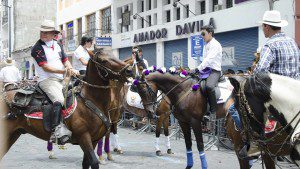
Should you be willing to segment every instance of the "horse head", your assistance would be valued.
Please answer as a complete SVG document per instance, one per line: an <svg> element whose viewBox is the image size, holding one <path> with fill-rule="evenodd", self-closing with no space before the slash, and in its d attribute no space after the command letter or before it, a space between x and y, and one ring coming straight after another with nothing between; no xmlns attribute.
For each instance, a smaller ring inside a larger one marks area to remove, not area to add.
<svg viewBox="0 0 300 169"><path fill-rule="evenodd" d="M142 76L135 79L133 83L137 88L138 92L141 97L145 110L151 113L151 114L155 114L153 113L156 112L156 108L157 108L159 103L157 101L157 94L158 90L156 85L150 81L147 81L147 79L143 73Z"/></svg>
<svg viewBox="0 0 300 169"><path fill-rule="evenodd" d="M263 133L264 129L264 122L267 115L267 110L265 105L270 99L270 90L271 82L267 74L257 74L248 77L240 76L235 76L229 77L229 79L234 88L232 95L235 101L235 106L238 111L243 123L243 128L247 130L252 129L258 133Z"/></svg>
<svg viewBox="0 0 300 169"><path fill-rule="evenodd" d="M127 81L127 76L128 78L131 74L132 69L130 65L114 57L111 51L100 49L95 49L92 54L90 51L90 60L87 71L88 72L90 68L90 71L95 71L95 68L97 73L102 79L107 81L113 79L121 80L123 81ZM94 68L91 68L89 67L93 67Z"/></svg>

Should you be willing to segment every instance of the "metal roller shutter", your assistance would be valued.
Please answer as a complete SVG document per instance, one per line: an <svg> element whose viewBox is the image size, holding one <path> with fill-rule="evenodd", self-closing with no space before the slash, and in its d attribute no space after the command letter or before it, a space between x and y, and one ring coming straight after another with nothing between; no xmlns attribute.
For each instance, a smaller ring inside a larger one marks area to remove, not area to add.
<svg viewBox="0 0 300 169"><path fill-rule="evenodd" d="M156 65L156 43L152 44L143 45L139 46L143 49L143 53L144 59L146 59L148 62L149 66L154 65ZM123 60L128 58L132 56L131 55L132 47L127 47L129 48L123 48L119 49L119 59Z"/></svg>
<svg viewBox="0 0 300 169"><path fill-rule="evenodd" d="M173 66L172 63L172 55L173 53L182 52L182 65L185 67L189 66L188 65L188 48L187 50L188 43L187 39L179 39L181 40L168 41L164 43L164 63L165 67L169 68L169 67Z"/></svg>
<svg viewBox="0 0 300 169"><path fill-rule="evenodd" d="M226 32L224 33L216 34L215 37L221 44L223 48L230 47L234 47L234 53L235 65L233 66L223 66L222 69L223 71L229 69L229 68L235 70L241 70L246 71L247 67L250 67L254 58L254 54L256 51L258 47L258 28L256 27L254 28L250 28L241 30Z"/></svg>

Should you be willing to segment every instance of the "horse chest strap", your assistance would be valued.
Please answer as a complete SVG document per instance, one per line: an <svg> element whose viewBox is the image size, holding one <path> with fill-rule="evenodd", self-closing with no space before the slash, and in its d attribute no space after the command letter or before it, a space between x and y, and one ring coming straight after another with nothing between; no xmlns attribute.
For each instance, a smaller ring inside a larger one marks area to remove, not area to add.
<svg viewBox="0 0 300 169"><path fill-rule="evenodd" d="M89 100L87 100L86 99L85 104L92 112L96 112L95 113L103 122L106 128L106 130L108 130L110 126L110 122L109 122L107 117L103 114L104 113L100 111L99 108L96 107L95 104L94 104Z"/></svg>

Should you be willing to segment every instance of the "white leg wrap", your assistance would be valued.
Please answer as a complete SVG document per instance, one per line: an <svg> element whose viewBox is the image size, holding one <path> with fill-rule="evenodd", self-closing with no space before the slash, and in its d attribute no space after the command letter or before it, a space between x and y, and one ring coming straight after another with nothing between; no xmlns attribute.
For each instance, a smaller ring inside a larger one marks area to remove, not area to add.
<svg viewBox="0 0 300 169"><path fill-rule="evenodd" d="M116 139L114 134L112 133L110 133L110 143L113 149L116 147Z"/></svg>
<svg viewBox="0 0 300 169"><path fill-rule="evenodd" d="M159 148L159 137L156 137L155 142L155 147L156 151L157 151L161 150Z"/></svg>
<svg viewBox="0 0 300 169"><path fill-rule="evenodd" d="M167 149L171 149L170 140L170 136L167 136L166 139L166 145Z"/></svg>
<svg viewBox="0 0 300 169"><path fill-rule="evenodd" d="M116 149L121 150L121 148L119 144L118 138L120 137L116 134L115 136L114 134L115 138L115 148L118 148Z"/></svg>

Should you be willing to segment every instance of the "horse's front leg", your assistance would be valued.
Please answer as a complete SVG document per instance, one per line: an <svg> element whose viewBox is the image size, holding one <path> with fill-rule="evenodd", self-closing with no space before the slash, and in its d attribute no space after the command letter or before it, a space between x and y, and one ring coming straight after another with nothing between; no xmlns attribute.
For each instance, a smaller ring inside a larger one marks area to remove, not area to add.
<svg viewBox="0 0 300 169"><path fill-rule="evenodd" d="M112 155L110 151L110 133L108 133L105 137L104 151L105 151L107 155L107 159L110 161L113 161L113 159Z"/></svg>
<svg viewBox="0 0 300 169"><path fill-rule="evenodd" d="M156 124L156 132L155 130L156 134L155 145L156 155L158 156L162 156L161 149L160 151L159 144L159 139L161 131L161 129L163 122L163 118L164 117L160 116L159 117Z"/></svg>
<svg viewBox="0 0 300 169"><path fill-rule="evenodd" d="M164 133L166 137L166 141L167 153L169 154L173 154L172 149L171 151L171 146L169 132L169 120L170 114L165 114L164 123Z"/></svg>
<svg viewBox="0 0 300 169"><path fill-rule="evenodd" d="M192 146L191 131L190 124L188 123L186 123L179 121L180 126L183 132L186 146L187 163L186 169L189 169L193 167L193 159Z"/></svg>
<svg viewBox="0 0 300 169"><path fill-rule="evenodd" d="M77 140L79 140L79 144L84 153L84 156L82 164L82 168L85 169L89 169L90 165L92 169L99 169L99 162L94 151L94 150L96 143L92 143L91 137L89 133L87 132L86 132Z"/></svg>
<svg viewBox="0 0 300 169"><path fill-rule="evenodd" d="M192 118L192 126L196 139L197 144L197 148L199 152L200 159L201 161L202 169L207 169L207 163L205 154L204 150L204 146L202 132L202 124L201 120L199 120Z"/></svg>
<svg viewBox="0 0 300 169"><path fill-rule="evenodd" d="M112 133L114 133L110 135L111 142L112 148L113 146L113 151L118 153L119 154L123 154L123 151L119 143L119 139L118 139L119 137L117 133L117 123L113 123L111 130Z"/></svg>

